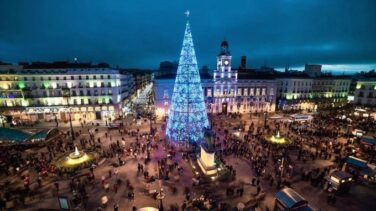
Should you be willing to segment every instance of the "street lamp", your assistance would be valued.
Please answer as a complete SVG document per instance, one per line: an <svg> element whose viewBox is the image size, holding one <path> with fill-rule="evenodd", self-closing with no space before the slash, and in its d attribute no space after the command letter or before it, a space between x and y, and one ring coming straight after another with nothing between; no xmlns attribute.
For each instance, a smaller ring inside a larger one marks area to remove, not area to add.
<svg viewBox="0 0 376 211"><path fill-rule="evenodd" d="M69 102L69 100L71 97L70 90L68 88L64 88L63 91L63 96L66 96L67 102L67 108L69 117L70 125L70 130L72 142L73 142L75 138L72 122L71 114L71 110Z"/></svg>
<svg viewBox="0 0 376 211"><path fill-rule="evenodd" d="M72 142L73 142L75 138L73 127L72 123L71 112L71 108L69 106L69 102L68 105L69 112L68 115L69 113L70 127Z"/></svg>
<svg viewBox="0 0 376 211"><path fill-rule="evenodd" d="M267 117L267 112L265 112L264 115L264 129L266 127Z"/></svg>

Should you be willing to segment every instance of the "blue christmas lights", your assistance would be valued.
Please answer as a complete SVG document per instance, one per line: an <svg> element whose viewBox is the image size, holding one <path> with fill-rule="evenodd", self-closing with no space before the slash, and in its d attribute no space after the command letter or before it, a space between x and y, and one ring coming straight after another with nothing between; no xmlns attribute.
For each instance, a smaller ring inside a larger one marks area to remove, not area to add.
<svg viewBox="0 0 376 211"><path fill-rule="evenodd" d="M204 138L204 128L208 128L209 124L204 101L204 97L194 48L189 22L187 22L186 27L183 44L180 57L178 69L172 96L172 101L169 113L169 117L167 125L166 135L170 140L184 142L196 142Z"/></svg>

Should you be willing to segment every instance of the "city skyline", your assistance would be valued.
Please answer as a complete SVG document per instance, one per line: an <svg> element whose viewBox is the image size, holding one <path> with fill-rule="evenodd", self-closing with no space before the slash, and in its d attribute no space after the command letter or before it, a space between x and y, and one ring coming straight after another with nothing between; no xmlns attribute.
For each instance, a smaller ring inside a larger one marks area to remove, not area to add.
<svg viewBox="0 0 376 211"><path fill-rule="evenodd" d="M326 2L322 1L307 1L303 2L289 1L278 2L274 1L259 2L249 1L240 1L235 4L231 4L224 1L210 1L204 4L198 1L180 2L157 1L152 3L146 1L130 2L113 1L109 4L96 1L90 4L84 1L74 4L75 11L71 12L72 3L68 2L63 4L39 1L42 4L16 1L4 3L0 10L0 61L16 63L22 61L56 61L77 59L84 62L106 62L114 66L156 69L161 61L177 61L179 56L175 53L179 50L182 26L185 21L184 12L188 8L192 14L190 18L196 37L197 54L199 67L207 64L211 69L215 68L215 57L218 52L220 43L224 38L229 42L234 61L234 67L238 67L241 55L247 56L249 67L258 67L265 64L277 68L291 67L298 68L307 63L323 64L323 71L353 72L366 71L376 68L375 45L372 38L376 36L376 28L372 21L376 16L371 10L373 2L353 3L341 1Z"/></svg>

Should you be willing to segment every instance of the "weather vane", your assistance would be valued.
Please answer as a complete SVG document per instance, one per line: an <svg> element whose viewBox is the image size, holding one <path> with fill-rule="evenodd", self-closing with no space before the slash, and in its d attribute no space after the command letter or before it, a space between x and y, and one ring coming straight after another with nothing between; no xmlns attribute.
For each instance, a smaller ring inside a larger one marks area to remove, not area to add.
<svg viewBox="0 0 376 211"><path fill-rule="evenodd" d="M188 17L186 18L189 18L190 12L188 9L184 14Z"/></svg>

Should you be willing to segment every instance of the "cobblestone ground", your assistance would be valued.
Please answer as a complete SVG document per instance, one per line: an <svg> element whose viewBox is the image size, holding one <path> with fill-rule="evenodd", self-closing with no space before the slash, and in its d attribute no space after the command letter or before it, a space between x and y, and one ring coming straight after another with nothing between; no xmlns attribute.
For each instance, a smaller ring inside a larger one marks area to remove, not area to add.
<svg viewBox="0 0 376 211"><path fill-rule="evenodd" d="M108 158L94 170L95 183L85 186L88 194L88 205L87 210L95 210L101 206L100 200L102 196L107 196L110 200L104 210L114 210L113 205L118 204L120 210L132 210L133 205L138 208L145 207L158 207L158 203L148 192L159 191L160 185L157 180L147 188L142 175L137 175L137 164L145 162L146 154L140 154L136 156L122 156L125 164L119 167L113 167L113 163L117 163L117 158ZM245 203L255 197L256 187L250 184L255 175L250 161L233 155L225 156L226 164L233 166L236 171L236 180L230 183L224 183L214 182L203 187L192 187L193 181L193 173L188 162L178 154L174 159L183 170L182 174L178 175L176 171L171 175L171 179L160 184L166 195L163 201L165 209L175 204L179 207L184 203L184 187L193 188L192 198L199 197L204 188L235 207L238 203ZM327 194L322 190L312 186L307 182L300 181L297 177L290 178L291 186L315 207L322 210L372 210L376 205L375 200L376 196L375 192L361 185L356 185L348 195L338 197L336 205L332 206L326 203ZM53 210L59 210L57 196L54 186L55 176L45 178L42 189L37 187L35 172L28 172L31 176L31 188L36 193L27 198L24 206L9 204L10 210L36 210L40 209ZM127 135L121 136L117 130L109 132L101 126L94 139L100 138L102 147L107 150L111 143L115 143L123 137L125 141L125 148L129 148L131 144L136 142L136 137ZM231 128L242 121L247 127L253 122L256 127L262 127L264 122L262 118L254 116L245 115L240 119L234 119L226 117L213 117L213 125L218 125L222 122L231 124L228 129L232 132ZM274 195L278 191L275 186L270 186L268 181L261 179L261 188L266 194L265 199L260 203L259 210L272 210L274 205ZM164 146L160 144L158 149L153 150L151 154L151 162L144 167L151 175L157 175L157 162L167 156ZM124 121L128 130L134 131L138 129L140 134L149 132L150 125L149 121L141 121L139 125L130 118ZM129 180L135 190L134 200L128 200L127 195L128 190L125 185L121 185L116 193L112 188L118 178L124 181ZM304 163L297 161L296 168L305 167L325 167L333 164L331 160L316 160ZM228 186L244 187L244 193L242 197L226 197L226 190ZM59 195L73 198L69 186L69 180L59 181L60 186ZM11 186L22 188L22 181L20 176L14 176L10 178L2 178L2 183L6 179L11 181ZM92 126L79 127L75 122L75 130L82 130L82 134L76 140L89 136L87 129ZM157 134L160 139L164 139L164 131L160 128L164 122L160 121L152 125L157 128ZM103 175L110 184L110 189L107 193L101 185L101 179ZM221 140L224 138L223 131L215 127ZM177 193L172 192L173 187L177 187ZM281 133L286 133L287 129L283 127ZM88 169L82 171L79 173L89 173ZM141 143L147 140L144 138L140 138ZM266 171L274 171L270 166ZM62 124L62 130L68 130ZM49 127L49 125L42 125L39 127ZM109 133L106 139L105 132ZM110 178L109 171L113 172ZM81 211L82 208L75 208Z"/></svg>

